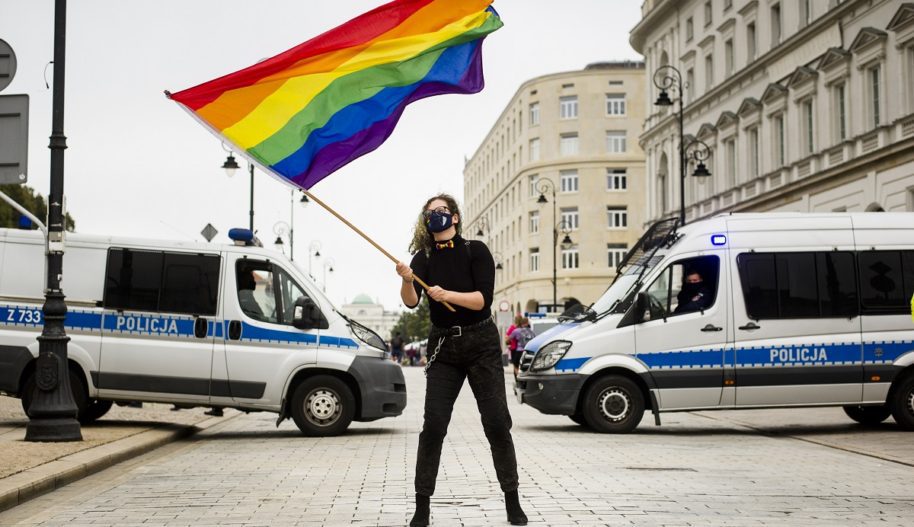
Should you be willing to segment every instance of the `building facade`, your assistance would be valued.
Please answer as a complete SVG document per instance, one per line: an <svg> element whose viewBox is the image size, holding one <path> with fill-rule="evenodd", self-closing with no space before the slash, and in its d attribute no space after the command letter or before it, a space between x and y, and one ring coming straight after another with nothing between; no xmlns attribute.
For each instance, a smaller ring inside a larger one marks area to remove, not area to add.
<svg viewBox="0 0 914 527"><path fill-rule="evenodd" d="M384 306L371 299L368 295L360 294L355 297L351 303L346 303L341 306L339 311L344 315L368 327L378 333L384 340L390 340L392 337L391 332L401 316L399 312L385 310Z"/></svg>
<svg viewBox="0 0 914 527"><path fill-rule="evenodd" d="M637 142L644 116L644 65L640 62L611 62L588 65L584 70L546 75L522 83L464 169L464 236L484 239L492 251L497 263L494 307L502 311L526 312L553 310L553 265L557 276L555 294L559 311L567 301L592 302L607 288L623 255L638 239L643 221L644 183L644 156Z"/></svg>
<svg viewBox="0 0 914 527"><path fill-rule="evenodd" d="M677 67L685 86L682 94L670 92L670 97L684 99L685 151L696 137L710 147L709 178L685 177L686 220L693 220L728 211L914 211L914 3L893 0L646 0L642 7L642 19L630 34L633 47L644 55L648 78L647 118L640 139L647 161L647 221L678 214L680 206L679 129L674 108L653 105L660 91L649 78L664 65ZM687 164L687 173L693 173L694 161Z"/></svg>

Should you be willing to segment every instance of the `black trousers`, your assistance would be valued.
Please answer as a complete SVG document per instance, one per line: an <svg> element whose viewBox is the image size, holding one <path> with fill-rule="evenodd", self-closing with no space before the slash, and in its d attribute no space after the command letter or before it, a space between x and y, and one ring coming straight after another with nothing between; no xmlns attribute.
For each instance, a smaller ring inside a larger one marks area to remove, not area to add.
<svg viewBox="0 0 914 527"><path fill-rule="evenodd" d="M455 401L464 383L464 379L468 379L477 404L485 434L490 446L496 472L501 488L505 492L516 490L518 486L517 463L510 430L512 423L507 405L504 372L502 364L499 333L494 323L488 323L480 328L465 332L460 336L446 336L437 357L428 369L423 428L419 438L415 482L416 494L433 496L439 467L442 444L445 437ZM429 339L428 355L430 359L440 336L433 331Z"/></svg>

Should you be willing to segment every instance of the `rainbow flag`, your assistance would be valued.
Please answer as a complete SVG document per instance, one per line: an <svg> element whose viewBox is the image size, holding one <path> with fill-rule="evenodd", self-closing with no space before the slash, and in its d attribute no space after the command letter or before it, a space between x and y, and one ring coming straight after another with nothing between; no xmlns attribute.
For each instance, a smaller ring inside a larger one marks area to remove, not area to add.
<svg viewBox="0 0 914 527"><path fill-rule="evenodd" d="M306 190L334 171L381 145L392 132L408 103L438 94L479 92L484 86L481 59L481 45L483 38L503 25L490 0L395 0L280 54L233 73L167 96L179 103L218 136L233 145L262 168Z"/></svg>

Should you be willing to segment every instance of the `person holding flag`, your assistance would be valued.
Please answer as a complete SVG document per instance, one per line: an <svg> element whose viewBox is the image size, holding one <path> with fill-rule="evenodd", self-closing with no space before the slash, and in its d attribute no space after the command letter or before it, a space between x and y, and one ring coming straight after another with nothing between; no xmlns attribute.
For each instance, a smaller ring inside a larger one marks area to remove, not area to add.
<svg viewBox="0 0 914 527"><path fill-rule="evenodd" d="M400 261L395 268L402 281L400 293L404 305L414 309L418 304L423 290L415 281L416 276L432 286L426 292L433 301L428 305L432 324L426 370L427 381L423 428L419 438L415 478L416 512L409 526L425 526L429 524L430 498L434 493L442 447L456 399L466 378L473 392L491 450L498 480L505 497L508 520L513 525L526 525L527 519L519 503L517 466L514 446L510 430L512 423L507 404L500 334L492 319L491 309L495 275L494 259L484 242L464 240L461 236L460 212L455 198L442 193L431 198L425 203L409 248L414 255L409 266ZM454 307L453 311L446 309L444 301Z"/></svg>

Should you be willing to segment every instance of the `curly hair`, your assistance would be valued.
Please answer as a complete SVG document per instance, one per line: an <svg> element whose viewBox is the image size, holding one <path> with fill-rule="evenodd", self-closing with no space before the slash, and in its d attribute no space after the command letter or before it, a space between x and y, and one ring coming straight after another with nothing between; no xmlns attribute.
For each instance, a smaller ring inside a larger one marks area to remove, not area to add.
<svg viewBox="0 0 914 527"><path fill-rule="evenodd" d="M413 237L408 248L410 254L415 254L422 250L428 253L431 249L434 242L433 236L427 231L424 214L430 204L436 200L441 200L446 202L448 208L452 214L462 218L458 205L454 197L448 194L439 194L428 199L423 206L417 219L414 229ZM457 234L460 235L462 231L462 223L459 222L455 224Z"/></svg>

